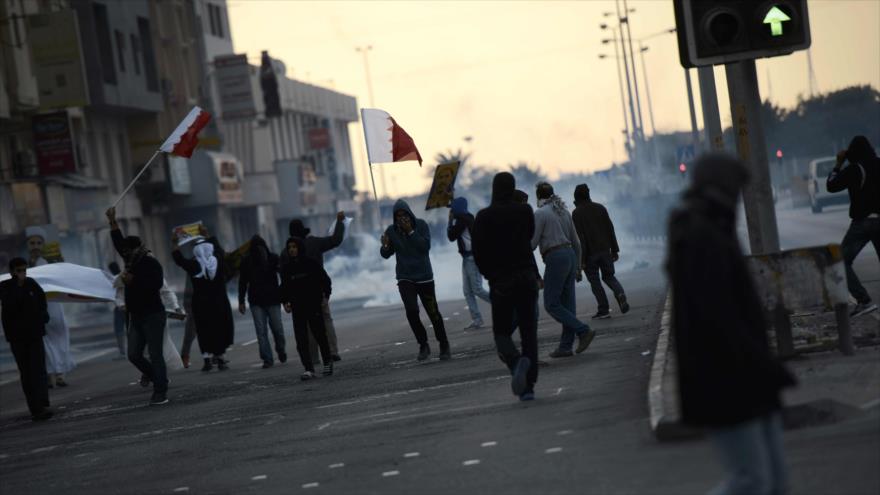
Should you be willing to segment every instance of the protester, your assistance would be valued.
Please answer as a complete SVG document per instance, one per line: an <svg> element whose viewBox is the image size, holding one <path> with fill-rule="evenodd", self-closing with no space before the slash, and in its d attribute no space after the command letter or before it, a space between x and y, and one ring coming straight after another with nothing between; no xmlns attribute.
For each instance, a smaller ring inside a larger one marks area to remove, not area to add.
<svg viewBox="0 0 880 495"><path fill-rule="evenodd" d="M47 369L48 383L49 388L57 387L65 387L69 384L65 380L64 375L75 368L76 364L70 350L70 337L61 303L48 303L49 322L45 326L45 334L43 338L46 356L45 360ZM26 229L27 244L29 252L29 268L48 264L42 253L46 237L46 231L40 227L30 227Z"/></svg>
<svg viewBox="0 0 880 495"><path fill-rule="evenodd" d="M323 376L329 376L333 374L334 365L327 337L321 301L328 300L331 293L331 281L322 265L305 254L305 240L295 237L287 240L286 247L287 261L281 269L281 300L287 313L292 313L293 324L297 350L302 364L305 370L301 377L302 381L315 378L314 362L308 349L309 333L313 336L319 347L323 361Z"/></svg>
<svg viewBox="0 0 880 495"><path fill-rule="evenodd" d="M535 226L533 213L529 206L516 202L514 198L515 178L511 173L503 172L494 177L491 205L478 213L473 228L473 251L476 264L481 272L489 281L493 323L493 331L497 352L512 374L511 387L513 393L523 401L534 400L534 386L538 377L537 338L537 318L536 313L538 290L536 275L537 270L531 246ZM519 326L522 350L517 349L512 337L515 326L514 318Z"/></svg>
<svg viewBox="0 0 880 495"><path fill-rule="evenodd" d="M191 316L186 318L182 345L181 350L181 357L184 368L189 368L190 364L190 355L192 343L196 338L196 328L195 319ZM190 277L186 277L183 298L183 307L187 315L192 315L192 307L193 289L192 282Z"/></svg>
<svg viewBox="0 0 880 495"><path fill-rule="evenodd" d="M126 338L126 316L124 302L124 289L121 301L117 299L117 303L114 307L114 331L117 343L117 347L119 351L119 358L126 358L125 342ZM115 278L121 274L121 270L118 263L113 260L108 267L110 272Z"/></svg>
<svg viewBox="0 0 880 495"><path fill-rule="evenodd" d="M387 259L395 255L398 287L405 309L407 319L419 346L418 360L422 361L430 357L430 349L426 330L420 319L418 301L420 299L434 328L435 336L440 346L440 360L447 360L451 358L450 346L445 330L444 322L437 303L433 273L429 253L431 241L429 228L426 222L415 217L405 200L398 200L393 207L394 223L387 228L381 238L380 256Z"/></svg>
<svg viewBox="0 0 880 495"><path fill-rule="evenodd" d="M33 421L47 420L54 414L49 408L48 383L43 339L46 325L50 320L45 293L37 282L26 275L28 262L22 258L13 258L9 264L11 278L0 283L0 305L2 305L2 322L4 334L19 369L21 386Z"/></svg>
<svg viewBox="0 0 880 495"><path fill-rule="evenodd" d="M280 309L281 301L278 277L279 263L278 256L270 251L264 240L258 235L254 235L251 239L249 251L242 261L239 277L238 295L239 301L239 313L246 314L245 296L250 306L258 341L260 358L262 359L264 369L272 367L274 363L271 347L268 336L268 327L271 327L278 359L282 364L287 361L286 345Z"/></svg>
<svg viewBox="0 0 880 495"><path fill-rule="evenodd" d="M574 202L576 207L572 213L572 218L581 246L582 256L580 261L598 305L597 312L592 319L605 319L611 317L608 299L602 284L602 280L611 289L618 303L621 313L628 313L629 307L623 287L615 276L614 264L619 258L619 248L612 222L605 207L591 200L589 187L585 184L579 184L574 190Z"/></svg>
<svg viewBox="0 0 880 495"><path fill-rule="evenodd" d="M227 274L224 252L216 238L209 237L207 229L200 225L202 239L193 241L193 259L186 259L179 250L178 238L176 234L172 236L172 256L176 264L185 270L190 277L193 287L192 318L194 318L198 342L204 361L202 372L210 372L215 364L220 371L228 370L228 362L224 356L227 349L233 344L234 330L231 308L226 290Z"/></svg>
<svg viewBox="0 0 880 495"><path fill-rule="evenodd" d="M463 291L470 313L472 322L464 330L480 329L483 325L482 316L476 298L478 297L486 302L490 302L489 293L483 288L482 278L473 258L472 247L472 228L474 221L474 216L468 212L468 204L466 198L460 197L452 201L447 229L447 235L450 242L457 242L458 250L462 258L462 269Z"/></svg>
<svg viewBox="0 0 880 495"><path fill-rule="evenodd" d="M780 389L794 384L794 379L770 353L763 311L736 235L737 200L748 178L747 170L738 160L723 154L711 154L698 159L693 170L693 181L683 198L683 204L670 216L667 270L672 289L674 342L679 370L678 374L682 421L689 425L708 428L729 477L714 493L737 494L786 494L786 471L783 454Z"/></svg>
<svg viewBox="0 0 880 495"><path fill-rule="evenodd" d="M289 236L304 239L305 255L318 262L323 269L324 265L324 253L337 247L343 242L345 226L344 221L346 217L343 211L338 211L332 236L320 237L310 235L310 229L306 228L301 219L294 219L289 222ZM340 361L337 336L329 305L329 299L324 299L322 303L322 311L329 344L333 361ZM312 334L308 332L309 348L313 363L319 363L321 360L317 344ZM286 255L283 251L281 258L282 266L286 261Z"/></svg>
<svg viewBox="0 0 880 495"><path fill-rule="evenodd" d="M577 354L584 352L589 346L596 334L587 324L580 321L576 315L576 303L575 282L581 279L580 270L581 246L570 215L563 201L555 194L551 185L545 182L539 182L536 187L536 192L538 209L534 214L535 228L531 243L532 249L539 248L545 264L544 283L544 303L546 311L558 322L562 324L563 330L559 345L549 356L556 358L573 356L572 350L575 334L578 338Z"/></svg>
<svg viewBox="0 0 880 495"><path fill-rule="evenodd" d="M167 395L168 383L166 367L162 351L167 319L160 292L164 283L164 275L162 266L143 245L138 236L123 236L117 221L115 208L111 207L106 213L111 229L111 237L114 247L125 262L125 268L120 276L125 285L124 298L129 321L127 349L129 361L153 384L153 393L150 401L150 405L160 405L168 402ZM144 357L144 348L149 348L150 361Z"/></svg>
<svg viewBox="0 0 880 495"><path fill-rule="evenodd" d="M829 193L837 192L847 189L850 199L849 214L852 220L841 244L845 265L848 288L857 303L851 314L852 318L878 310L878 306L874 303L853 269L853 263L855 259L868 242L872 243L876 253L880 258L880 159L865 136L855 136L846 150L838 152L836 164L827 179L826 187ZM847 161L849 166L842 167Z"/></svg>

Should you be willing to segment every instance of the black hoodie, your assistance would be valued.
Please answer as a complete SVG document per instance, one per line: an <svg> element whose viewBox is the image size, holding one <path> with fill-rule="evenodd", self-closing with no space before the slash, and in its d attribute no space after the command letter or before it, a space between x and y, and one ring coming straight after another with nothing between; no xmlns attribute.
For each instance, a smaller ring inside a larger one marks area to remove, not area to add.
<svg viewBox="0 0 880 495"><path fill-rule="evenodd" d="M298 257L288 257L288 262L281 269L281 302L290 303L295 307L320 307L322 300L331 295L331 280L322 266L316 261L305 254L303 238L289 238L286 247L291 243L296 243L299 249Z"/></svg>
<svg viewBox="0 0 880 495"><path fill-rule="evenodd" d="M489 207L482 210L477 214L472 233L472 248L475 261L480 271L491 284L507 275L516 273L522 270L537 271L531 244L531 240L535 230L534 213L529 205L515 202L513 198L515 189L515 180L512 174L503 172L496 175L493 181L492 201Z"/></svg>
<svg viewBox="0 0 880 495"><path fill-rule="evenodd" d="M880 160L865 136L856 136L851 142L845 155L849 165L842 169L835 167L829 174L826 184L827 190L832 193L848 189L850 200L850 217L854 220L861 220L872 214L880 214Z"/></svg>
<svg viewBox="0 0 880 495"><path fill-rule="evenodd" d="M263 306L273 306L281 303L278 276L278 256L269 250L264 240L260 236L256 235L252 237L249 251L246 257L242 260L239 278L239 287L238 292L239 304L244 304L246 293L248 302L252 305Z"/></svg>

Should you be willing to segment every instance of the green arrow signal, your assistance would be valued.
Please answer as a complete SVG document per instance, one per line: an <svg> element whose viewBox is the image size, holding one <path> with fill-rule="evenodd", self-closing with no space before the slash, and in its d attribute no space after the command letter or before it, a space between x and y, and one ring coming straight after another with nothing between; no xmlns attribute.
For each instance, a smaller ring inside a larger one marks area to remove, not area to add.
<svg viewBox="0 0 880 495"><path fill-rule="evenodd" d="M764 17L763 24L770 24L771 32L771 36L781 36L783 33L783 27L782 22L788 21L792 20L787 14L776 6L773 6Z"/></svg>

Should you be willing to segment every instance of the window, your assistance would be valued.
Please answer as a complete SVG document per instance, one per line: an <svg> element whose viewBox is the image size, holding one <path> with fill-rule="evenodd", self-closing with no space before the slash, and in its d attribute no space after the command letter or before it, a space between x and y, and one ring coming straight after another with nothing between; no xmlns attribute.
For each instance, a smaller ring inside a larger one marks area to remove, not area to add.
<svg viewBox="0 0 880 495"><path fill-rule="evenodd" d="M223 9L219 6L211 3L207 3L207 12L209 20L210 30L211 35L221 38L224 38L224 28L225 22Z"/></svg>
<svg viewBox="0 0 880 495"><path fill-rule="evenodd" d="M101 65L103 81L108 84L116 84L117 81L109 27L107 7L99 3L93 4L93 11Z"/></svg>
<svg viewBox="0 0 880 495"><path fill-rule="evenodd" d="M137 21L138 25L139 36L142 44L141 49L143 54L144 70L146 78L147 89L152 92L159 92L158 76L157 71L149 20L145 18L138 17Z"/></svg>
<svg viewBox="0 0 880 495"><path fill-rule="evenodd" d="M216 24L214 12L214 5L210 3L207 3L207 9L210 27L210 31L211 35L216 36Z"/></svg>
<svg viewBox="0 0 880 495"><path fill-rule="evenodd" d="M117 47L118 61L120 69L120 72L125 72L125 37L121 31L117 30L115 32L115 38Z"/></svg>
<svg viewBox="0 0 880 495"><path fill-rule="evenodd" d="M134 70L136 75L141 75L141 67L140 63L142 54L141 53L140 40L136 35L132 34L130 37Z"/></svg>
<svg viewBox="0 0 880 495"><path fill-rule="evenodd" d="M223 8L219 6L215 6L215 9L217 21L217 35L220 39L225 37L224 32L224 21Z"/></svg>

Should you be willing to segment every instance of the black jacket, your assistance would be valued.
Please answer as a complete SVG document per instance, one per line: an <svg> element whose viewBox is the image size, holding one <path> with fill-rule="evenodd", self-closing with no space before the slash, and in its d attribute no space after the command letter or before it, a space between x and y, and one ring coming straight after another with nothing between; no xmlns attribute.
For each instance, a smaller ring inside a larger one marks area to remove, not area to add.
<svg viewBox="0 0 880 495"><path fill-rule="evenodd" d="M288 258L289 262L281 268L281 302L292 304L295 309L299 306L310 307L319 306L324 298L330 296L332 289L331 280L322 266L312 258L301 255L295 258Z"/></svg>
<svg viewBox="0 0 880 495"><path fill-rule="evenodd" d="M711 198L690 195L683 206L670 216L667 269L672 289L673 313L673 337L678 363L678 378L683 420L687 424L714 427L733 425L759 417L780 408L780 389L794 383L794 379L772 355L768 345L763 310L747 268L735 231L735 216L733 206L721 206Z"/></svg>
<svg viewBox="0 0 880 495"><path fill-rule="evenodd" d="M142 315L165 311L160 295L160 291L164 283L164 275L162 265L152 256L143 252L139 254L132 254L125 248L123 235L119 229L113 229L110 234L115 248L125 262L127 271L133 275L133 281L125 286L125 298L126 310L134 315Z"/></svg>
<svg viewBox="0 0 880 495"><path fill-rule="evenodd" d="M264 241L260 237L252 239L249 253L242 261L239 278L238 293L239 303L243 305L247 294L247 300L251 305L262 306L272 306L280 304L281 300L278 276L279 257L269 251Z"/></svg>
<svg viewBox="0 0 880 495"><path fill-rule="evenodd" d="M526 270L538 272L530 243L535 231L534 213L529 205L517 203L513 200L514 184L504 184L502 188L496 181L493 185L493 197L491 205L477 213L472 232L472 245L475 263L482 274L491 284L511 274Z"/></svg>
<svg viewBox="0 0 880 495"><path fill-rule="evenodd" d="M828 192L833 193L847 189L850 199L849 215L854 220L861 220L872 214L880 214L880 158L873 156L853 164L852 160L845 168L839 170L835 168L830 173L827 179L826 185Z"/></svg>
<svg viewBox="0 0 880 495"><path fill-rule="evenodd" d="M455 215L449 222L447 229L447 236L450 242L457 242L458 252L463 256L472 256L472 245L470 252L466 248L462 236L466 231L471 233L472 237L473 227L475 220L473 215L468 212L463 214Z"/></svg>
<svg viewBox="0 0 880 495"><path fill-rule="evenodd" d="M586 263L590 256L603 253L616 253L620 251L612 222L605 207L588 199L576 202L576 207L572 213L572 219L579 238L582 249L582 263Z"/></svg>
<svg viewBox="0 0 880 495"><path fill-rule="evenodd" d="M323 267L324 265L324 253L340 246L344 239L344 234L345 228L344 223L337 220L335 224L333 235L322 237L308 235L310 229L300 230L294 230L292 227L289 232L291 237L298 237L304 239L304 247L306 256L316 261ZM282 266L288 262L288 258L286 250L282 250L280 257L280 262Z"/></svg>
<svg viewBox="0 0 880 495"><path fill-rule="evenodd" d="M2 304L2 323L6 340L10 342L34 339L39 339L45 335L45 325L49 320L46 297L44 291L34 279L27 277L23 286L19 286L15 278L0 282L0 304Z"/></svg>

